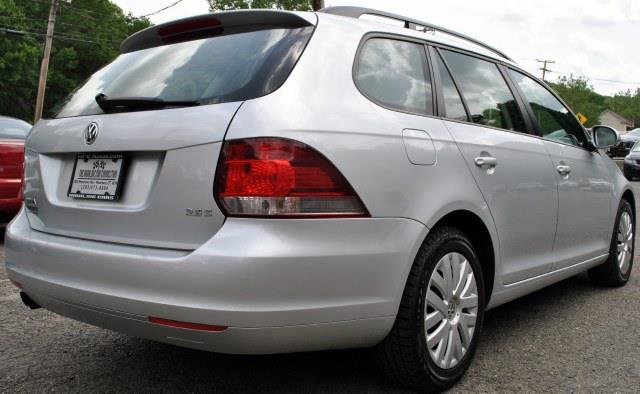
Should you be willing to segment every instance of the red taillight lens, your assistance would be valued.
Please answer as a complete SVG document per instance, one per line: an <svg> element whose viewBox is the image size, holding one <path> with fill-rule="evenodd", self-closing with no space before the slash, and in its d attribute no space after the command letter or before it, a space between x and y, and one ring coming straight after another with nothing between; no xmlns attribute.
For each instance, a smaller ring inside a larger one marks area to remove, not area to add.
<svg viewBox="0 0 640 394"><path fill-rule="evenodd" d="M281 138L253 138L225 142L217 170L215 195L222 209L228 216L277 217L341 217L368 216L366 209L344 177L324 156L303 143Z"/></svg>
<svg viewBox="0 0 640 394"><path fill-rule="evenodd" d="M217 332L225 331L229 327L225 326L214 325L198 323L194 323L172 320L149 316L148 321L155 324L178 328L204 331Z"/></svg>

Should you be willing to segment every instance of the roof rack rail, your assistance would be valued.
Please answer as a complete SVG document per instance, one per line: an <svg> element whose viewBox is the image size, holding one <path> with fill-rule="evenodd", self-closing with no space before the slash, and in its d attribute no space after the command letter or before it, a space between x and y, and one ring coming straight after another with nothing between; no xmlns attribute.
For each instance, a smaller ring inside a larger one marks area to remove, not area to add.
<svg viewBox="0 0 640 394"><path fill-rule="evenodd" d="M333 6L320 9L319 12L359 19L363 15L371 15L396 20L404 22L404 27L410 29L415 30L419 27L425 28L425 31L430 30L444 33L469 42L486 49L509 61L514 62L511 58L501 51L485 43L458 32L422 21L387 12L362 7L342 6Z"/></svg>

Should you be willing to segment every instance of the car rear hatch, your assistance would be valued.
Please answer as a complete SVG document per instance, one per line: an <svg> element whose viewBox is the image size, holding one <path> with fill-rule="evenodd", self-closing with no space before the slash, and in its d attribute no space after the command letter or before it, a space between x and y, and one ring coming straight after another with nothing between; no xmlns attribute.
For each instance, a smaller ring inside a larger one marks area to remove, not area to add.
<svg viewBox="0 0 640 394"><path fill-rule="evenodd" d="M243 101L268 94L284 83L311 36L316 15L274 11L239 11L206 15L155 26L133 35L122 44L120 57L96 73L79 89L72 94L53 118L42 120L36 125L27 139L25 155L25 203L31 227L42 232L109 242L188 250L195 249L215 234L225 221L213 198L214 174L226 130Z"/></svg>

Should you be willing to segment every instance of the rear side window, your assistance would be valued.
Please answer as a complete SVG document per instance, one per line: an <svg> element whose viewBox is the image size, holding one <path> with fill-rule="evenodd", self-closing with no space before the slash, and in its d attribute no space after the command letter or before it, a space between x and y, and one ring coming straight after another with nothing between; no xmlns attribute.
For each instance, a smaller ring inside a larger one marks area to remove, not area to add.
<svg viewBox="0 0 640 394"><path fill-rule="evenodd" d="M208 104L247 100L265 95L275 90L285 81L301 54L313 31L313 26L293 29L269 29L225 35L155 47L122 54L114 61L96 73L79 89L71 94L56 116L63 117L100 114L104 113L95 101L95 96L100 93L116 98L141 98L160 99L164 101L194 101L200 104Z"/></svg>
<svg viewBox="0 0 640 394"><path fill-rule="evenodd" d="M483 60L443 49L442 53L467 104L472 122L498 128L523 132L527 132L524 120L513 95L496 64Z"/></svg>
<svg viewBox="0 0 640 394"><path fill-rule="evenodd" d="M550 92L538 82L519 72L509 69L510 76L517 84L523 93L533 112L543 138L555 141L578 146L584 146L586 138L582 127L575 118L563 104Z"/></svg>
<svg viewBox="0 0 640 394"><path fill-rule="evenodd" d="M468 119L466 111L459 93L450 74L439 55L435 57L442 85L442 92L444 97L445 115L447 118L456 120L467 121Z"/></svg>
<svg viewBox="0 0 640 394"><path fill-rule="evenodd" d="M366 41L361 49L356 65L355 79L357 85L363 94L373 101L383 106L398 110L423 114L432 114L432 90L424 45L394 39L382 38L373 38Z"/></svg>

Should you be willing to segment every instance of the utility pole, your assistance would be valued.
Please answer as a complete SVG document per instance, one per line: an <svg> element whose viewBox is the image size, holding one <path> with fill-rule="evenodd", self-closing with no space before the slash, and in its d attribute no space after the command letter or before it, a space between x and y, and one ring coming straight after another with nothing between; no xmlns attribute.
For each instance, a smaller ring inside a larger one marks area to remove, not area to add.
<svg viewBox="0 0 640 394"><path fill-rule="evenodd" d="M56 15L60 0L51 0L51 5L49 17L43 58L42 60L39 79L34 120L34 124L41 118L43 110L44 100L48 70L54 30Z"/></svg>
<svg viewBox="0 0 640 394"><path fill-rule="evenodd" d="M313 0L313 10L316 11L321 9L324 8L324 0Z"/></svg>
<svg viewBox="0 0 640 394"><path fill-rule="evenodd" d="M543 63L543 67L538 69L541 70L542 70L542 80L545 81L546 72L550 71L552 71L547 68L547 64L554 64L555 62L556 61L548 60L542 60L536 59L537 62L542 63Z"/></svg>

